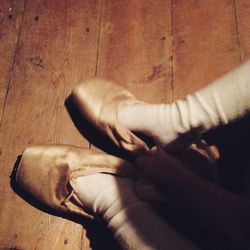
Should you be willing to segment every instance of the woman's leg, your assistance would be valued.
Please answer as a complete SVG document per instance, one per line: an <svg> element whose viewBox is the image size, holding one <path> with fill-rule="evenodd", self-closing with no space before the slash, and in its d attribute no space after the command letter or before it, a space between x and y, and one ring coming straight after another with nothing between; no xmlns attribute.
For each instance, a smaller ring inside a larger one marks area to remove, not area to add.
<svg viewBox="0 0 250 250"><path fill-rule="evenodd" d="M144 133L155 138L157 142L165 146L178 139L178 143L186 145L196 138L197 134L206 131L219 125L224 125L242 117L246 114L250 112L250 61L247 61L239 67L206 87L195 93L187 96L183 100L179 100L171 104L140 104L122 107L119 112L119 121L130 130Z"/></svg>
<svg viewBox="0 0 250 250"><path fill-rule="evenodd" d="M76 180L76 191L83 205L92 210L103 218L109 228L113 231L115 239L119 242L123 249L197 249L198 247L175 230L155 212L149 204L137 199L134 193L134 181L130 179L115 176L108 174L95 174L93 175L78 177Z"/></svg>

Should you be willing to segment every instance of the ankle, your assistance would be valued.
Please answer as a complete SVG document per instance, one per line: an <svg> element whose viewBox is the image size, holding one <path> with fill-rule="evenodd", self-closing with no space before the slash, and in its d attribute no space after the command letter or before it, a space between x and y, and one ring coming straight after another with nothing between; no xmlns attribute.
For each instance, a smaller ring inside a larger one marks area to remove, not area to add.
<svg viewBox="0 0 250 250"><path fill-rule="evenodd" d="M122 209L137 201L137 200L134 194L133 181L129 179L121 177L117 177L109 174L100 173L87 176L81 176L76 178L76 189L83 206L104 217L105 221L112 217Z"/></svg>
<svg viewBox="0 0 250 250"><path fill-rule="evenodd" d="M139 132L152 137L156 142L160 142L160 144L166 144L169 140L169 135L173 129L172 130L172 125L171 120L167 117L169 117L169 104L137 104L139 105L127 106L123 107L119 110L118 115L118 121L124 126L130 130L135 132Z"/></svg>

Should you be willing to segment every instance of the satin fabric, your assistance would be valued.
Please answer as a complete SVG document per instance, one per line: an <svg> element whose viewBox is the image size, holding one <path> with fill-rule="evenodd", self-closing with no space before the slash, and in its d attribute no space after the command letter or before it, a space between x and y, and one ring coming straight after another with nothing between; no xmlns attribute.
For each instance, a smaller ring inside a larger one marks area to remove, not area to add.
<svg viewBox="0 0 250 250"><path fill-rule="evenodd" d="M16 177L16 180L20 187L39 200L49 206L57 210L67 212L71 212L93 218L93 216L87 208L85 210L79 199L74 187L76 177L98 173L108 173L120 176L133 177L135 176L135 171L131 163L114 156L101 153L94 152L88 149L66 145L39 145L27 148L23 153L18 169Z"/></svg>
<svg viewBox="0 0 250 250"><path fill-rule="evenodd" d="M145 142L144 142L129 130L123 126L118 122L118 111L121 106L128 105L134 105L144 103L140 101L128 91L120 86L110 81L94 78L86 81L76 86L71 95L75 103L85 118L94 126L101 131L106 135L119 147L131 153L136 154L145 151L149 150Z"/></svg>

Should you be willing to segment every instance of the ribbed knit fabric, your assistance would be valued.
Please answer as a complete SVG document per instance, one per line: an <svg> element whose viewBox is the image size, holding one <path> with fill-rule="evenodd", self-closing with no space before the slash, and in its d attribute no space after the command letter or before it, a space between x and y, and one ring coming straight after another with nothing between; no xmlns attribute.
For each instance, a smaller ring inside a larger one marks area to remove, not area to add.
<svg viewBox="0 0 250 250"><path fill-rule="evenodd" d="M87 176L78 177L76 183L77 192L81 201L85 207L87 207L97 214L102 216L108 227L113 231L115 239L119 242L123 249L130 249L134 250L141 249L172 249L199 249L193 243L186 239L179 233L175 230L155 212L149 204L137 199L134 193L134 181L129 179L106 174L96 174Z"/></svg>

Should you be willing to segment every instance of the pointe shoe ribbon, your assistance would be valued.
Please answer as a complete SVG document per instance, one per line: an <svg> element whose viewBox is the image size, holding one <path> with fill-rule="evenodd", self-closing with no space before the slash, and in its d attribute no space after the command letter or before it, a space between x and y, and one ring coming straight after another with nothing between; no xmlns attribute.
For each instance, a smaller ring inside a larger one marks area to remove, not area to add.
<svg viewBox="0 0 250 250"><path fill-rule="evenodd" d="M149 150L147 145L133 133L118 122L118 112L120 107L124 105L133 105L141 103L133 94L128 91L120 86L113 83L113 82L100 79L91 79L84 82L75 87L75 88L72 92L72 96L75 103L78 107L81 112L88 121L98 129L108 136L116 145L126 151L136 154Z"/></svg>
<svg viewBox="0 0 250 250"><path fill-rule="evenodd" d="M16 180L19 186L34 197L46 205L59 211L75 213L90 218L94 218L94 214L82 205L78 197L75 186L75 181L76 177L98 173L107 173L130 177L135 175L133 166L128 162L117 157L109 155L103 153L99 153L83 148L65 145L40 145L27 148L23 153L18 169L17 168Z"/></svg>

